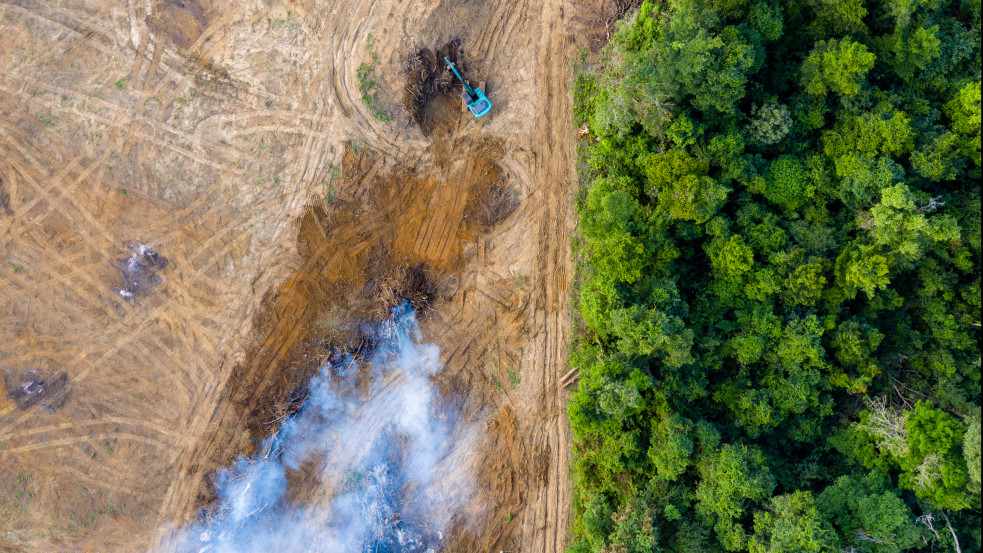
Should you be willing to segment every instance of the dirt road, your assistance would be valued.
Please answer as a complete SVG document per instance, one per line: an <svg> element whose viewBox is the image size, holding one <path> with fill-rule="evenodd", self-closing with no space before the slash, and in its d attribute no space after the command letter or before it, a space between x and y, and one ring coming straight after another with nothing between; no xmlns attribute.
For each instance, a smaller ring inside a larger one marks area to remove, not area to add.
<svg viewBox="0 0 983 553"><path fill-rule="evenodd" d="M469 415L489 429L481 460L474 468L481 485L479 519L461 527L452 542L461 550L545 552L562 551L570 499L566 474L570 440L559 381L566 355L568 252L575 178L570 114L570 62L578 32L572 7L550 0L427 3L360 0L327 3L166 0L124 4L89 0L75 3L0 4L0 361L8 388L23 384L23 374L68 375L60 404L22 408L0 392L0 551L128 551L152 549L208 500L209 475L228 460L251 449L282 392L302 378L312 336L341 320L331 315L340 304L351 318L389 269L425 262L440 288L422 328L442 348L447 388L466 395ZM484 81L495 111L482 123L464 116L449 118L439 134L425 136L399 103L414 53L456 40L470 76ZM136 244L148 244L168 260L159 285L134 299L121 296L118 265ZM515 211L500 220L480 212L500 190L514 191Z"/></svg>

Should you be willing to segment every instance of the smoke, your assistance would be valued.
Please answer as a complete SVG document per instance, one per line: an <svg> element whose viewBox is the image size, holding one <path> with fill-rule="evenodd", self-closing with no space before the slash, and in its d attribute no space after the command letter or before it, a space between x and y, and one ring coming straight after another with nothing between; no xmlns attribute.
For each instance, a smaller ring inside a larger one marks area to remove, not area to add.
<svg viewBox="0 0 983 553"><path fill-rule="evenodd" d="M172 546L177 553L263 553L272 552L321 553L431 553L436 551L453 513L472 492L463 461L471 446L466 431L458 427L454 409L440 407L429 377L440 368L437 346L422 343L413 310L405 302L373 330L378 345L368 362L368 392L354 384L361 367L358 361L347 356L326 364L309 384L309 397L299 411L282 423L277 434L266 439L257 455L241 458L232 466L221 471L217 478L218 507L205 519L180 532ZM314 471L316 484L305 490L303 505L288 499L288 474L301 469Z"/></svg>

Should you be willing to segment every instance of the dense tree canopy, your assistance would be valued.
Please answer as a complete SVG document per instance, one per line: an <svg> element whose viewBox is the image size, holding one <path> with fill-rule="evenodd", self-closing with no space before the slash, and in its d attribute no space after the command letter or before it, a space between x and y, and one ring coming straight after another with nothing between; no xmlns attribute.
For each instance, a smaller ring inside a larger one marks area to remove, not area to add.
<svg viewBox="0 0 983 553"><path fill-rule="evenodd" d="M980 152L981 109L980 0L648 0L626 16L596 62L579 69L575 115L592 133L583 149L585 189L579 201L577 309L580 327L569 359L581 377L568 409L575 436L575 514L571 552L893 552L955 550L980 552L980 257L981 237Z"/></svg>

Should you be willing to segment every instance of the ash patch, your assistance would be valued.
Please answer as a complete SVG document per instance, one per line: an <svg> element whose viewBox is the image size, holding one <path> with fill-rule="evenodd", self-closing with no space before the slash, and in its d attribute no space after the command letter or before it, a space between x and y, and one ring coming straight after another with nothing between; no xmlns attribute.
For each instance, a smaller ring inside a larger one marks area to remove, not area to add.
<svg viewBox="0 0 983 553"><path fill-rule="evenodd" d="M120 272L122 283L121 287L116 291L124 298L131 299L149 292L161 284L163 280L158 273L168 266L169 261L165 257L159 254L146 245L139 244L131 249L130 255L118 262L117 268Z"/></svg>
<svg viewBox="0 0 983 553"><path fill-rule="evenodd" d="M68 396L68 375L63 371L47 371L40 369L30 369L18 372L3 369L4 377L8 398L12 400L20 410L25 410L39 404L49 411L53 411L63 406Z"/></svg>
<svg viewBox="0 0 983 553"><path fill-rule="evenodd" d="M2 177L0 177L0 213L9 217L13 215L13 210L9 207L10 199L9 194L5 188L4 182Z"/></svg>

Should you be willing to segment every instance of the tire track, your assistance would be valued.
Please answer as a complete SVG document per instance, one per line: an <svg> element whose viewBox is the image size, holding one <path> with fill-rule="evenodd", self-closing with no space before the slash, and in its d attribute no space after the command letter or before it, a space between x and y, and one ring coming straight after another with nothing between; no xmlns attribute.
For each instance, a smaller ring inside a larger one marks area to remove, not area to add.
<svg viewBox="0 0 983 553"><path fill-rule="evenodd" d="M522 550L534 553L558 553L564 550L567 538L571 499L567 472L569 464L570 435L561 393L557 391L556 382L566 365L566 316L564 306L566 275L569 265L567 250L573 218L570 212L575 174L571 155L572 133L568 121L570 112L569 67L570 51L564 25L556 25L562 18L562 4L555 0L546 0L542 7L537 76L542 104L536 134L545 137L542 149L535 158L534 177L541 189L537 195L540 205L537 260L534 300L537 309L536 322L534 369L540 378L533 408L542 422L532 434L531 451L545 453L549 465L543 482L533 486L529 505L522 518Z"/></svg>
<svg viewBox="0 0 983 553"><path fill-rule="evenodd" d="M92 148L64 131L13 118L0 123L0 148L26 160L0 164L0 174L21 199L9 224L0 217L0 236L17 238L3 253L29 269L0 292L0 308L11 307L12 321L0 323L2 359L28 363L40 358L70 368L77 393L64 414L0 411L0 436L9 436L14 448L0 449L3 467L48 455L62 463L57 480L91 485L110 478L147 509L127 529L127 543L157 544L160 523L185 517L197 497L209 456L224 442L214 429L231 414L222 394L248 340L249 325L262 295L289 267L295 218L340 156L342 142L352 138L397 160L419 156L426 141L376 119L362 100L356 77L369 31L377 37L382 60L398 70L400 52L415 48L420 26L436 8L418 2L344 1L329 5L305 5L295 33L275 39L266 6L217 3L203 32L183 51L150 32L144 21L149 4L101 5L92 15L60 8L0 6L3 21L44 20L54 39L46 50L19 62L0 81L0 110L18 115L38 109L70 122L69 128L105 134ZM526 430L531 451L547 451L551 467L549 486L515 480L512 493L523 493L532 506L520 515L524 551L559 551L563 532L526 524L538 516L560 522L568 497L553 485L565 479L562 400L547 393L563 360L563 289L567 217L563 207L569 183L561 154L543 143L566 144L564 108L564 68L529 73L541 84L517 83L537 90L535 109L558 122L546 124L529 119L532 156L515 154L511 173L529 193L515 218L502 224L502 229L532 228L527 245L542 262L530 277L543 292L517 293L510 268L476 278L467 300L444 320L462 339L449 352L448 366L461 371L493 351L500 356L497 377L502 379L503 363L519 363L522 339L531 342L521 388L503 392L525 421L542 417L547 426L540 431ZM565 66L562 34L551 26L560 4L523 2L490 1L482 7L487 25L475 26L473 51L487 53L487 65L503 71L523 51L553 52L549 62ZM135 228L163 244L171 261L166 289L134 305L106 291L104 268ZM332 239L351 245L344 253L322 249L314 255L325 267L374 246L397 214L368 213L359 232L337 233ZM426 255L447 255L455 246L446 236L461 220L442 220L425 229L420 220L417 244ZM138 197L119 201L117 187L168 198L142 226L110 210L158 204ZM79 58L84 79L68 85L45 73L45 64L66 56ZM64 107L53 98L64 95L73 103L87 102L94 113ZM108 452L98 441L132 439L133 446ZM129 77L126 94L112 92L112 84L120 74ZM274 60L285 77L263 75L265 60ZM300 332L295 321L278 320L279 332ZM279 179L276 191L255 183L260 176ZM176 120L180 97L192 115ZM273 44L283 46L279 57L263 57ZM75 446L80 441L96 449L92 458ZM38 536L37 550L59 548ZM510 525L502 518L494 523L500 533ZM204 191L189 192L193 183L204 181ZM63 239L62 252L45 243ZM104 550L95 540L78 546ZM386 157L371 172L385 171ZM179 183L185 173L200 179ZM399 190L404 202L414 190Z"/></svg>

